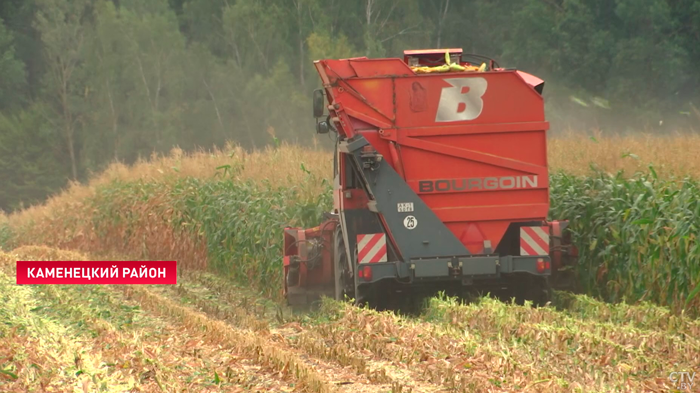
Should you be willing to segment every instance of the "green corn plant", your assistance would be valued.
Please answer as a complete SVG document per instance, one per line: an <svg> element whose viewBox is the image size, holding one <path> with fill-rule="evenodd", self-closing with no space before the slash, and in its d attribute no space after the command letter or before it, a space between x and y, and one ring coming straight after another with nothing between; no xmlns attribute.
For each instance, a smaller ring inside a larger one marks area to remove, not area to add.
<svg viewBox="0 0 700 393"><path fill-rule="evenodd" d="M53 212L61 231L37 229L31 241L60 246L64 237L69 243L75 239L90 243L82 248L88 251L129 252L135 258L177 257L188 266L210 269L272 297L279 297L282 279L282 231L285 226L311 227L319 224L323 212L330 210L332 204L330 183L302 165L297 169L303 175L290 187L276 186L265 180L243 181L238 179L239 167L219 168L219 175L205 178L181 177L108 182L95 187L95 192L80 204L80 214L70 207ZM696 310L700 304L700 247L696 239L700 222L699 183L692 179L659 178L651 166L647 172L627 176L623 173L609 174L596 170L587 176L574 176L559 172L550 174L550 219L569 219L575 242L580 251L579 276L586 293L609 302L647 302L669 307L677 312ZM25 236L26 228L7 228L0 223L0 246Z"/></svg>
<svg viewBox="0 0 700 393"><path fill-rule="evenodd" d="M599 296L608 301L647 301L670 307L675 311L692 310L700 304L697 294L700 287L700 246L696 241L697 231L700 226L700 210L698 182L692 179L660 179L652 166L647 173L639 173L627 178L622 172L612 175L600 172L588 177L576 177L561 173L553 173L551 184L551 217L570 219L576 244L580 252L580 276L587 293Z"/></svg>
<svg viewBox="0 0 700 393"><path fill-rule="evenodd" d="M3 221L1 216L0 218L0 249L10 250L11 246L11 242L13 235L12 229L7 222Z"/></svg>
<svg viewBox="0 0 700 393"><path fill-rule="evenodd" d="M174 230L189 232L193 239L202 239L206 244L208 264L209 268L238 282L248 284L265 295L278 296L281 281L282 229L287 225L309 227L315 225L325 211L329 210L331 205L331 191L311 197L302 191L319 180L310 175L303 184L290 188L272 187L269 183L237 182L230 179L211 179L183 178L171 183L161 183L140 181L129 183L114 182L99 189L91 203L93 207L92 226L101 243L108 243L118 227L120 232L118 248L126 248L128 244L133 244L134 238L145 236L143 222L144 215L155 215ZM140 257L146 257L149 250L144 250ZM328 186L326 181L321 180L324 186Z"/></svg>

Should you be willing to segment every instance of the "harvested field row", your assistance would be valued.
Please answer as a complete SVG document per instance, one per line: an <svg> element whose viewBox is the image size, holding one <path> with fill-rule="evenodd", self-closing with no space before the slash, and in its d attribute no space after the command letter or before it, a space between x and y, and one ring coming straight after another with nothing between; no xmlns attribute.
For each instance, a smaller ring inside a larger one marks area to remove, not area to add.
<svg viewBox="0 0 700 393"><path fill-rule="evenodd" d="M0 387L8 391L33 391L29 388L71 385L79 390L98 386L109 392L137 388L143 391L275 391L346 392L533 391L668 391L670 371L693 371L700 363L700 322L675 316L658 321L664 310L649 306L610 306L579 295L565 299L570 308L558 311L551 307L534 309L483 298L478 304L462 305L449 298L433 298L421 316L405 317L368 310L326 300L319 311L298 315L224 279L204 272L181 272L178 286L13 286L15 259L53 260L60 259L85 260L83 255L40 247L25 247L3 255L0 282L8 295L1 315L14 315L14 327L2 332L18 345L11 345L1 367L4 378ZM29 334L21 325L35 328ZM50 326L49 330L39 330L36 326Z"/></svg>
<svg viewBox="0 0 700 393"><path fill-rule="evenodd" d="M304 336L296 340L293 326L279 327L264 312L255 317L256 303L244 294L228 291L225 300L194 280L183 279L179 286L152 287L136 286L72 286L54 285L21 287L14 285L13 289L31 292L37 306L25 312L37 313L47 320L53 320L65 327L60 336L74 337L75 360L72 353L62 364L35 364L54 373L75 361L78 378L69 374L53 382L58 386L81 383L80 389L92 389L96 386L103 391L120 391L135 389L146 392L165 391L226 391L385 392L406 391L403 383L388 377L380 370L370 370L362 359L345 353L341 348L330 348L315 337ZM12 286L15 259L50 260L62 259L86 260L81 254L56 250L45 247L23 247L10 254L3 254L3 285ZM21 391L37 386L26 371L26 365L11 362L1 365L13 382L6 388ZM425 386L420 392L438 391L437 387ZM13 352L6 358L15 359L18 355ZM25 299L15 293L11 293L12 298ZM48 339L38 332L39 339ZM189 306L188 299L197 301Z"/></svg>
<svg viewBox="0 0 700 393"><path fill-rule="evenodd" d="M75 386L76 391L99 391L186 392L240 392L244 391L281 392L297 391L300 381L316 388L311 391L327 391L323 382L309 377L312 373L294 375L292 369L281 373L285 366L293 366L292 362L282 364L269 361L263 356L256 362L243 341L235 340L246 336L248 344L256 339L244 331L232 339L222 339L221 335L232 328L204 330L201 323L177 320L177 306L161 313L151 313L153 308L161 310L157 295L150 295L139 288L132 292L101 286L15 286L14 260L18 258L49 260L60 258L84 260L80 254L27 246L10 254L2 254L0 282L4 299L0 315L10 318L10 327L0 326L0 340L11 345L1 345L0 369L4 378L0 378L0 390L21 392L32 391L65 391L66 386Z"/></svg>
<svg viewBox="0 0 700 393"><path fill-rule="evenodd" d="M311 328L305 322L309 318L290 315L288 310L281 308L274 309L263 301L256 302L254 297L248 297L243 289L234 286L207 274L195 273L185 275L185 279L176 287L164 287L151 289L178 302L191 305L213 317L228 322L233 325L245 326L262 334L269 335L283 345L309 357L315 367L332 371L336 379L351 392L392 391L433 392L445 391L446 387L429 383L405 367L396 367L383 359L377 360L365 350L358 350L347 343L339 342L333 338Z"/></svg>
<svg viewBox="0 0 700 393"><path fill-rule="evenodd" d="M567 299L571 308L558 311L553 308L534 309L483 298L478 304L461 305L450 299L433 299L421 317L399 317L389 313L380 313L329 301L320 312L299 317L245 295L245 291L209 274L197 273L189 276L180 287L159 289L166 295L201 308L216 318L234 321L241 315L254 315L269 320L272 333L284 338L288 344L310 352L323 350L338 363L351 365L356 371L403 383L403 388L415 391L514 391L667 391L670 387L667 370L694 370L700 362L700 322L682 317L667 317L663 323L656 318L663 316L664 310L653 306L608 305L583 296L575 296Z"/></svg>
<svg viewBox="0 0 700 393"><path fill-rule="evenodd" d="M357 350L369 350L376 356L398 364L402 363L421 373L432 382L454 387L459 391L664 391L669 390L668 370L695 370L700 362L697 339L682 343L663 340L664 331L636 336L624 328L591 326L559 327L556 321L549 322L535 314L549 310L531 310L532 321L524 323L508 316L520 306L506 305L496 301L485 301L476 307L498 317L480 322L479 315L454 317L446 323L427 322L330 303L326 310L331 316L331 322L314 326L316 330L340 342L351 343ZM429 311L438 306L434 302Z"/></svg>

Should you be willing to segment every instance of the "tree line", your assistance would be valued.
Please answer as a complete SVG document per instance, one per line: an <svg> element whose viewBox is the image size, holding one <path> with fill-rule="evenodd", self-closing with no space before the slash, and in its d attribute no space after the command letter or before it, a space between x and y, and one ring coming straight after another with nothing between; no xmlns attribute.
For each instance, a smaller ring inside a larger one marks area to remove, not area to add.
<svg viewBox="0 0 700 393"><path fill-rule="evenodd" d="M296 0L2 0L0 8L0 209L11 210L43 199L72 180L81 180L115 160L129 163L177 145L183 149L208 148L232 140L250 149L283 140L310 143L313 132L310 92L320 85L311 61L321 58L401 56L404 49L461 47L467 52L492 56L502 65L532 72L546 80L545 99L553 129L601 127L605 129L691 127L700 124L697 87L700 81L700 0Z"/></svg>

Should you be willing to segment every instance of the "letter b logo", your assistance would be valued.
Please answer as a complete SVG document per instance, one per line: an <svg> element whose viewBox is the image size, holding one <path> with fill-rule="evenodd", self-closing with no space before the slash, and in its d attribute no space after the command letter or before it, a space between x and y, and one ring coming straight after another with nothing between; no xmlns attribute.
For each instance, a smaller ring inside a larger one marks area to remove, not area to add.
<svg viewBox="0 0 700 393"><path fill-rule="evenodd" d="M441 94L435 121L438 122L449 122L473 120L480 116L483 109L483 102L482 97L486 91L487 87L487 83L486 79L478 77L468 77L464 78L456 78L446 79L444 80L452 86L443 88Z"/></svg>

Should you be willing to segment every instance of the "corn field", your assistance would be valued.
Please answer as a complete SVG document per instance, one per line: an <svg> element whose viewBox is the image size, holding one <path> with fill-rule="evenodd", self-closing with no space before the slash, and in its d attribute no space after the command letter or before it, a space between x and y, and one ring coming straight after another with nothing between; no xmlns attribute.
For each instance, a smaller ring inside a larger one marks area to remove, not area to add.
<svg viewBox="0 0 700 393"><path fill-rule="evenodd" d="M9 345L0 345L0 391L23 392L40 386L45 390L71 388L76 391L268 391L349 392L530 391L534 392L633 391L663 392L678 386L667 378L672 371L695 370L700 363L699 272L695 230L699 226L698 183L692 177L676 179L652 166L629 177L623 172L556 170L551 176L551 218L569 219L581 257L579 280L588 295L555 292L552 307L534 308L483 298L466 305L442 294L429 300L420 315L402 315L365 309L325 299L319 311L296 314L281 305L282 229L286 226L315 226L323 212L331 208L328 153L283 146L278 149L251 153L174 155L151 160L132 167L114 166L87 185L75 185L46 203L0 219L0 335ZM15 286L15 260L112 260L125 258L179 261L178 285L128 286L73 285Z"/></svg>
<svg viewBox="0 0 700 393"><path fill-rule="evenodd" d="M330 173L327 153L284 146L262 153L230 155L222 161L220 156L209 156L215 168L200 155L190 161L209 172L185 173L188 161L178 152L174 161L140 165L145 176L121 175L108 180L98 179L87 189L73 190L49 203L46 209L30 211L0 222L0 245L42 244L100 254L119 253L137 258L175 259L185 268L207 269L253 287L267 296L279 299L281 284L282 229L287 225L309 227L317 224L323 212L331 208L331 187L327 177ZM700 303L700 248L696 242L696 232L700 224L699 183L691 178L675 179L669 175L658 176L653 166L632 176L619 172L613 175L599 169L574 176L562 171L551 174L551 219L570 219L575 242L580 251L579 280L586 293L611 302L649 301L670 308L676 312L697 310Z"/></svg>
<svg viewBox="0 0 700 393"><path fill-rule="evenodd" d="M660 179L651 165L648 171L629 178L622 172L612 175L598 171L594 175L573 177L559 172L551 178L551 213L553 217L570 219L576 243L580 251L580 278L587 292L613 302L624 300L633 302L644 300L671 307L676 311L697 309L700 302L700 244L696 241L700 225L699 182L690 178L679 179Z"/></svg>

